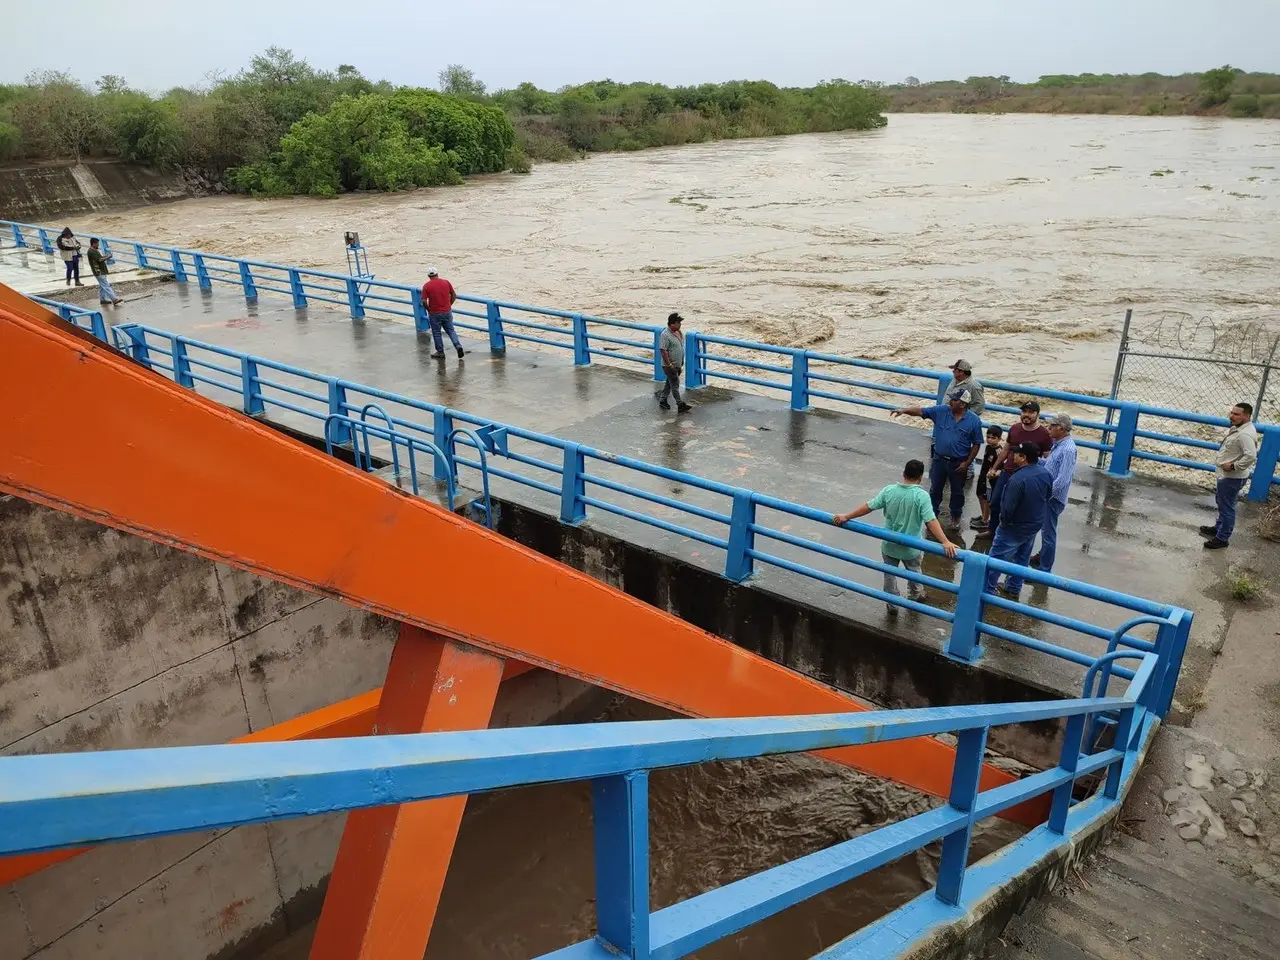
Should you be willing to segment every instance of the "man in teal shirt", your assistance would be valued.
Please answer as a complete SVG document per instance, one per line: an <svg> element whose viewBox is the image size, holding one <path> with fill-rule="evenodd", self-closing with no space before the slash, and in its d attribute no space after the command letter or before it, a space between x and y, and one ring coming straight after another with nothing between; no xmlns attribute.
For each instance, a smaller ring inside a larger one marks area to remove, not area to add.
<svg viewBox="0 0 1280 960"><path fill-rule="evenodd" d="M870 501L847 513L834 516L832 521L839 526L877 510L884 510L885 529L919 540L926 526L950 559L955 557L957 548L946 536L938 522L930 495L920 486L925 467L920 460L912 459L905 466L902 481L885 487ZM923 551L919 548L885 540L881 544L882 560L892 567L900 566L916 574L920 574ZM918 602L927 598L923 584L908 579L908 598ZM884 572L884 591L899 597L896 575ZM888 613L895 615L899 611L896 603L887 602Z"/></svg>

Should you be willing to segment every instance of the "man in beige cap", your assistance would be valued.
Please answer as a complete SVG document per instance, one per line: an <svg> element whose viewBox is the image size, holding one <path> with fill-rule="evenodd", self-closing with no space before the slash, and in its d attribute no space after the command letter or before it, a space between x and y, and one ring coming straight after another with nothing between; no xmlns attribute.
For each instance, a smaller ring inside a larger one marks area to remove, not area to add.
<svg viewBox="0 0 1280 960"><path fill-rule="evenodd" d="M1067 504L1069 492L1078 458L1078 451L1071 433L1073 426L1072 418L1066 414L1059 414L1049 418L1046 424L1053 446L1044 463L1052 479L1052 489L1041 531L1041 551L1031 558L1030 565L1051 573L1056 557L1057 531L1058 521Z"/></svg>
<svg viewBox="0 0 1280 960"><path fill-rule="evenodd" d="M944 392L944 396L949 396L958 389L968 390L970 395L970 410L981 419L984 415L985 409L985 396L983 384L972 376L972 365L966 359L958 359L950 368L953 376L947 388Z"/></svg>

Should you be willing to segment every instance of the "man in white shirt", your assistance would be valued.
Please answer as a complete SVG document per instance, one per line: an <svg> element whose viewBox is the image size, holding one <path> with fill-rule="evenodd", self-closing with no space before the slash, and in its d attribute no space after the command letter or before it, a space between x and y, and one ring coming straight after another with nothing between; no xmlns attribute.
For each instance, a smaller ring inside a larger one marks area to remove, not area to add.
<svg viewBox="0 0 1280 960"><path fill-rule="evenodd" d="M1200 526L1200 533L1210 538L1203 543L1206 549L1222 549L1227 547L1236 521L1236 503L1241 490L1252 474L1257 457L1257 432L1252 422L1253 406L1245 401L1235 405L1227 415L1231 425L1220 446L1215 462L1217 481L1216 498L1218 510L1217 523L1212 526Z"/></svg>

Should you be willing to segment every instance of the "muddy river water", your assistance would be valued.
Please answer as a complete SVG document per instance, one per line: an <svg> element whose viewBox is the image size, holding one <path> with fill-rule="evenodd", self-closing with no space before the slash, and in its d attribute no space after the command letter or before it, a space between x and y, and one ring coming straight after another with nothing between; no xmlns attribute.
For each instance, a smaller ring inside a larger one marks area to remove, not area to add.
<svg viewBox="0 0 1280 960"><path fill-rule="evenodd" d="M323 200L211 198L88 218L77 223L103 232L345 272L342 231L359 230L378 276L416 282L434 264L463 291L653 323L678 308L694 329L900 362L943 366L957 351L1003 379L1091 391L1107 389L1123 312L1131 305L1141 323L1169 314L1280 326L1280 122L1189 118L894 115L885 130L706 144L536 166L532 175L477 178L457 188Z"/></svg>
<svg viewBox="0 0 1280 960"><path fill-rule="evenodd" d="M1141 321L1172 315L1280 327L1280 123L1195 118L895 116L883 131L709 144L537 166L532 175L477 178L458 188L332 200L209 198L82 219L74 225L106 233L345 272L341 233L359 230L378 276L412 283L434 264L463 291L654 323L678 308L694 329L937 368L961 354L1002 378L1092 392L1107 390L1123 313L1131 305ZM722 765L656 774L652 785L654 904L669 903L925 808L927 801L907 791L803 758ZM526 958L590 935L593 928L589 794L584 785L511 791L471 802L428 954L429 958ZM757 957L773 960L806 957L926 888L933 878L934 859L921 853L699 953L704 958ZM987 825L977 845L989 850L1014 836L1007 827ZM278 956L305 957L305 930ZM652 715L626 704L614 719Z"/></svg>

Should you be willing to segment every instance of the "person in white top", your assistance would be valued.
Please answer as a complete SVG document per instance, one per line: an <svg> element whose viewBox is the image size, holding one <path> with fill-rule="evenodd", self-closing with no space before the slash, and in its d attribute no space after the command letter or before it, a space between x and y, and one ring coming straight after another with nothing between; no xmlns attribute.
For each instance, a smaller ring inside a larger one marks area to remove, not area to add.
<svg viewBox="0 0 1280 960"><path fill-rule="evenodd" d="M1227 415L1231 425L1220 446L1215 462L1217 480L1216 497L1218 515L1216 524L1201 526L1199 531L1208 538L1203 546L1208 549L1222 549L1228 546L1236 522L1237 500L1241 490L1252 474L1257 457L1257 431L1252 422L1253 406L1246 401L1235 405Z"/></svg>

